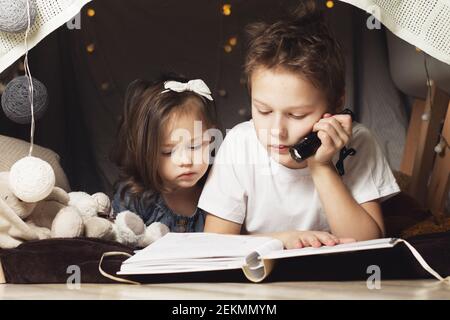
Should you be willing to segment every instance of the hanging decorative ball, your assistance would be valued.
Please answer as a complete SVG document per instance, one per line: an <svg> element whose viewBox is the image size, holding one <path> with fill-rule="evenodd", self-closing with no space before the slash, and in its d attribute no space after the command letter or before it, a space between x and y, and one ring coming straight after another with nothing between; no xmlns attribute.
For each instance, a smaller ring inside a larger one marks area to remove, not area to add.
<svg viewBox="0 0 450 320"><path fill-rule="evenodd" d="M46 198L52 191L55 185L55 175L52 167L42 159L30 156L27 156L17 161L10 169L9 181L12 192L21 200L28 203L38 202Z"/></svg>
<svg viewBox="0 0 450 320"><path fill-rule="evenodd" d="M27 0L0 0L0 31L12 33L20 33L26 31L28 24L28 15ZM35 23L37 11L36 8L35 0L29 0L30 8L30 27Z"/></svg>
<svg viewBox="0 0 450 320"><path fill-rule="evenodd" d="M19 76L11 81L7 86L1 98L1 102L4 112L9 119L20 124L27 124L31 122L31 107L29 97L29 84L26 76ZM40 119L46 111L48 104L48 96L46 86L39 81L33 78L33 97L34 113L35 119Z"/></svg>

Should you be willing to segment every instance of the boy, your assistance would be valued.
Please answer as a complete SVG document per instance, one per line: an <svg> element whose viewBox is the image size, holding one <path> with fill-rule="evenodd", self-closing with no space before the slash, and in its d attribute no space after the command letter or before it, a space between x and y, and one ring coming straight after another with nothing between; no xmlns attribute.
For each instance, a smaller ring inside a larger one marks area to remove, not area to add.
<svg viewBox="0 0 450 320"><path fill-rule="evenodd" d="M331 35L322 15L316 9L313 1L307 1L299 10L295 19L268 24L262 23L255 24L249 29L251 38L245 68L249 81L252 106L252 120L235 126L227 135L219 150L212 169L197 206L208 212L204 232L237 234L242 233L267 235L280 239L286 248L298 248L309 246L333 245L355 240L359 241L382 237L385 233L380 202L399 192L399 188L385 158L369 130L360 124L352 123L350 115L332 115L342 109L345 92L345 67L340 47ZM322 144L315 154L299 164L290 157L289 148L311 131L317 132ZM341 177L334 166L344 145L356 149L356 154L345 159L345 174Z"/></svg>

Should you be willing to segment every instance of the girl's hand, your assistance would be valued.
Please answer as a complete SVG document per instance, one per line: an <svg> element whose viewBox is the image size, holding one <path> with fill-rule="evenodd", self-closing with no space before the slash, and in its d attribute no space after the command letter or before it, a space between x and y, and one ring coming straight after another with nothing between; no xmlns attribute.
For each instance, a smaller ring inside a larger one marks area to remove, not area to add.
<svg viewBox="0 0 450 320"><path fill-rule="evenodd" d="M350 238L339 238L327 232L315 231L299 231L295 230L295 231L282 232L270 235L273 237L282 241L285 248L288 249L295 249L307 247L320 247L323 245L328 246L332 246L345 243L355 242L355 240Z"/></svg>
<svg viewBox="0 0 450 320"><path fill-rule="evenodd" d="M313 127L313 131L318 133L318 137L321 141L322 145L318 149L314 156L307 159L308 163L308 166L321 165L329 165L334 155L342 149L347 144L351 137L352 133L352 120L351 116L346 114L332 116L330 113L326 113L321 120L316 123Z"/></svg>

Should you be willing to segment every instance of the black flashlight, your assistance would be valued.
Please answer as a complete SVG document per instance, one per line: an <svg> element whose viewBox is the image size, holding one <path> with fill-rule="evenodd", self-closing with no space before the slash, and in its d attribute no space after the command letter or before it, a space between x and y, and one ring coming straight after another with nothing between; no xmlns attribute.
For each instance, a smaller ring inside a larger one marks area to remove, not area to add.
<svg viewBox="0 0 450 320"><path fill-rule="evenodd" d="M304 138L298 143L293 146L289 149L291 156L295 161L300 162L306 159L314 154L321 145L321 141L318 137L317 132L311 132ZM347 114L351 115L353 122L354 120L354 115L352 111L348 109L345 109L341 112L336 114Z"/></svg>

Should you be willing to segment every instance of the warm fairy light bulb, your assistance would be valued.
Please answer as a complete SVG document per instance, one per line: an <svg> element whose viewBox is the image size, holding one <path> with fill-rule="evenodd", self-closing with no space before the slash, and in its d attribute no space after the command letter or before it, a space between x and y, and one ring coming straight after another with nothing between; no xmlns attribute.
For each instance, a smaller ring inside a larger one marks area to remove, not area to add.
<svg viewBox="0 0 450 320"><path fill-rule="evenodd" d="M327 1L326 4L327 8L331 8L330 9L334 7L334 1Z"/></svg>
<svg viewBox="0 0 450 320"><path fill-rule="evenodd" d="M228 42L230 44L228 45L235 46L237 43L237 37L231 37Z"/></svg>
<svg viewBox="0 0 450 320"><path fill-rule="evenodd" d="M87 52L89 53L93 53L95 50L95 45L93 44L89 44L86 48Z"/></svg>
<svg viewBox="0 0 450 320"><path fill-rule="evenodd" d="M232 50L232 46L227 44L227 45L224 46L224 50L226 53L230 53Z"/></svg>
<svg viewBox="0 0 450 320"><path fill-rule="evenodd" d="M90 8L87 10L87 14L90 18L91 17L95 16L95 12L96 13L94 9Z"/></svg>
<svg viewBox="0 0 450 320"><path fill-rule="evenodd" d="M434 151L436 152L434 153L441 154L444 149L445 144L444 143L442 140L435 146Z"/></svg>
<svg viewBox="0 0 450 320"><path fill-rule="evenodd" d="M223 15L227 16L231 15L231 4L224 4L222 8Z"/></svg>
<svg viewBox="0 0 450 320"><path fill-rule="evenodd" d="M101 84L101 89L104 91L108 90L110 86L108 82L105 82Z"/></svg>

